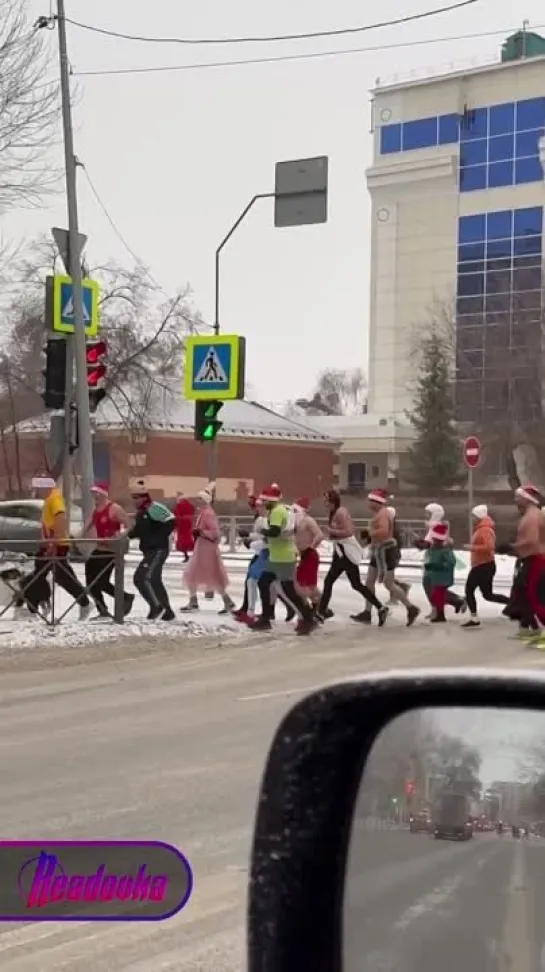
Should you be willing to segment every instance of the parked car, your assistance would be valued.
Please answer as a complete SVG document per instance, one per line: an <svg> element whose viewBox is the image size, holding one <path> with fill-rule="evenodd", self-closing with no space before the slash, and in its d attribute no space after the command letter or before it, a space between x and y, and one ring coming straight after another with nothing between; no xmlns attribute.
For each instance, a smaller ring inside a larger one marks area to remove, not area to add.
<svg viewBox="0 0 545 972"><path fill-rule="evenodd" d="M432 828L431 825L431 817L429 811L424 810L410 815L409 824L410 833L430 833Z"/></svg>
<svg viewBox="0 0 545 972"><path fill-rule="evenodd" d="M18 500L0 501L0 553L22 553L31 556L35 555L41 539L41 516L43 500L37 499L24 499ZM82 510L74 505L71 510L70 525L70 535L75 538L81 535L83 524ZM81 551L74 544L71 554L72 559L79 560L83 559Z"/></svg>

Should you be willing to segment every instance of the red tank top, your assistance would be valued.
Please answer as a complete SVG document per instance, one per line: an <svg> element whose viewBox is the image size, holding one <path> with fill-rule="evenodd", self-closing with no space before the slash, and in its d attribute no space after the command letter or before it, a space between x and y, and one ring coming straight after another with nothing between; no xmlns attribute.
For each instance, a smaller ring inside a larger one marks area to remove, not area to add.
<svg viewBox="0 0 545 972"><path fill-rule="evenodd" d="M95 529L97 540L106 539L116 536L120 531L121 523L112 516L112 508L114 504L109 502L105 507L99 510L95 509L92 518L92 524Z"/></svg>

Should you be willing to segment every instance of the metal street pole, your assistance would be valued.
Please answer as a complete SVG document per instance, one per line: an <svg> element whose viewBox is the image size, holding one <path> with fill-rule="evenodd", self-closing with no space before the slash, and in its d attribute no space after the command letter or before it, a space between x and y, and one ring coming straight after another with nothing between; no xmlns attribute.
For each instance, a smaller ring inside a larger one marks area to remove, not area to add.
<svg viewBox="0 0 545 972"><path fill-rule="evenodd" d="M250 211L257 200L268 198L274 198L275 193L273 192L255 195L240 214L218 246L215 253L215 310L213 330L215 335L219 335L220 331L220 261L222 252L225 246ZM208 474L209 482L214 482L217 477L217 438L210 443L208 459Z"/></svg>
<svg viewBox="0 0 545 972"><path fill-rule="evenodd" d="M472 511L474 507L474 491L473 472L473 468L469 466L468 471L468 542L471 542L473 530Z"/></svg>
<svg viewBox="0 0 545 972"><path fill-rule="evenodd" d="M83 515L86 520L92 512L92 503L90 491L94 477L92 447L92 438L87 381L85 323L82 290L82 278L78 242L78 215L76 177L77 162L74 151L70 93L70 79L67 49L66 28L64 0L57 0L57 12L62 112L64 143L66 187L69 240L69 261L74 313L74 331L73 346L76 369L76 400L79 431L79 460L82 488ZM68 414L66 422L67 428L70 418Z"/></svg>

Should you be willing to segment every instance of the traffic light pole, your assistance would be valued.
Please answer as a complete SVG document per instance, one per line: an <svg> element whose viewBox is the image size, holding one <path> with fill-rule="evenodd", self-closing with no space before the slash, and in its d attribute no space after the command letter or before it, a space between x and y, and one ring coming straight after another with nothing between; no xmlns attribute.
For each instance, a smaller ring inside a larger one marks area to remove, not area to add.
<svg viewBox="0 0 545 972"><path fill-rule="evenodd" d="M215 312L213 330L215 335L219 335L220 331L220 264L222 251L242 222L258 200L275 197L275 192L270 192L254 195L222 240L216 250L215 255ZM209 482L215 482L217 477L217 438L210 442L208 462L208 474Z"/></svg>
<svg viewBox="0 0 545 972"><path fill-rule="evenodd" d="M72 340L76 370L76 399L79 434L79 461L81 480L83 513L85 521L90 515L93 506L90 491L94 479L92 447L92 438L87 381L85 325L82 289L82 276L78 244L78 217L76 176L77 162L74 151L70 93L70 78L67 48L65 11L64 0L57 0L57 14L64 151L69 241L69 261L74 313L74 336ZM70 423L70 408L65 425Z"/></svg>

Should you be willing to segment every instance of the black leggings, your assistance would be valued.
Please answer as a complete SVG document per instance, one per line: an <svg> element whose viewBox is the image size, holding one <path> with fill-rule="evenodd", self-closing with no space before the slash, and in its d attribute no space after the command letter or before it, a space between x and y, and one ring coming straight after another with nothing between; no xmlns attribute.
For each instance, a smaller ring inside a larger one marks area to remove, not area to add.
<svg viewBox="0 0 545 972"><path fill-rule="evenodd" d="M467 577L465 589L465 597L470 613L473 615L477 613L477 605L475 595L476 590L480 590L484 600L490 602L505 605L509 604L509 598L504 595L493 593L493 582L496 571L496 565L493 561L491 562L472 567Z"/></svg>
<svg viewBox="0 0 545 972"><path fill-rule="evenodd" d="M317 613L323 616L328 609L334 584L345 573L352 589L361 594L363 598L378 610L382 609L382 604L371 590L361 581L359 567L345 556L340 556L334 552L330 567L324 581L323 589Z"/></svg>
<svg viewBox="0 0 545 972"><path fill-rule="evenodd" d="M511 615L514 620L518 620L521 628L527 629L538 630L539 626L536 619L533 611L528 602L526 589L527 585L527 578L530 558L521 558L516 561L511 592L509 602L511 609Z"/></svg>
<svg viewBox="0 0 545 972"><path fill-rule="evenodd" d="M114 569L115 561L114 555L106 550L94 549L91 553L85 565L85 571L86 585L92 598L97 606L105 607L104 595L106 594L115 599L115 588L111 581L111 576Z"/></svg>
<svg viewBox="0 0 545 972"><path fill-rule="evenodd" d="M258 583L262 605L262 619L272 621L274 613L271 597L271 588L273 583L277 582L280 588L279 597L288 608L290 604L305 621L312 621L314 616L312 609L296 590L293 579L285 580L279 580L273 572L267 571L261 575Z"/></svg>

